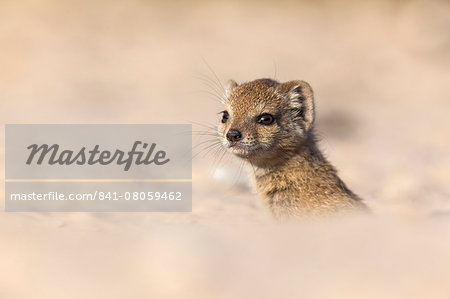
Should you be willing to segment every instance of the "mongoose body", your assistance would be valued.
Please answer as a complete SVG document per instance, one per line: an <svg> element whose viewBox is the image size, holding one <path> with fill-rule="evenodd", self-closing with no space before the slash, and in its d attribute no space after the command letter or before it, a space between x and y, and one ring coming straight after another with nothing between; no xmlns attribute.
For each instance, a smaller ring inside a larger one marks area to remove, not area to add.
<svg viewBox="0 0 450 299"><path fill-rule="evenodd" d="M275 217L280 218L290 218L299 216L324 215L365 208L360 198L347 188L343 181L338 177L336 169L327 161L318 148L314 132L314 122L315 114L312 88L305 81L291 81L282 83L269 79L260 79L239 85L233 81L228 82L225 105L219 130L219 135L224 146L235 155L247 161L253 168L258 192Z"/></svg>

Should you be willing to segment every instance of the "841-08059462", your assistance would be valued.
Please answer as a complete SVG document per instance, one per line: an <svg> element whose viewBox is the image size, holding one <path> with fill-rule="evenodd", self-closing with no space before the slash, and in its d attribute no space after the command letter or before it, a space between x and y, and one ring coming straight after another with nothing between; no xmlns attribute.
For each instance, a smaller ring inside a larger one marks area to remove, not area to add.
<svg viewBox="0 0 450 299"><path fill-rule="evenodd" d="M131 200L182 200L182 192L154 192L150 191L148 192L126 192L122 193L114 192L98 192L98 200L121 200L119 199Z"/></svg>

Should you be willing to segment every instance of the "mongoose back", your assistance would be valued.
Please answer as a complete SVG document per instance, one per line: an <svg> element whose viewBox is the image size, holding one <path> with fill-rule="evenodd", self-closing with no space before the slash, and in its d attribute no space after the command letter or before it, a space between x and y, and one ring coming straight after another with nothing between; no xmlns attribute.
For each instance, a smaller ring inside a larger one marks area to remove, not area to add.
<svg viewBox="0 0 450 299"><path fill-rule="evenodd" d="M339 212L366 208L360 198L351 191L338 176L335 168L327 161L318 148L314 132L315 113L313 92L309 84L303 81L292 81L281 83L271 79L259 79L239 85L231 79L227 84L225 105L218 131L223 145L233 154L249 162L253 168L258 192L263 198L265 203L276 218L287 218L333 214Z"/></svg>

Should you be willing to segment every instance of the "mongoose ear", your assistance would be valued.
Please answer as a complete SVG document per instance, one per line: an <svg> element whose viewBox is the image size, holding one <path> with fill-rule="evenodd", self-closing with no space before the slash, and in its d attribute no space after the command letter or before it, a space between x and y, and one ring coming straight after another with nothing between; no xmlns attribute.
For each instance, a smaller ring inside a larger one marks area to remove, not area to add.
<svg viewBox="0 0 450 299"><path fill-rule="evenodd" d="M291 81L280 84L278 88L282 93L287 95L287 97L291 104L291 108L295 110L297 114L300 118L306 131L312 128L314 121L315 116L314 101L313 92L311 86L305 81L298 80L296 81Z"/></svg>
<svg viewBox="0 0 450 299"><path fill-rule="evenodd" d="M225 93L227 98L229 97L232 92L238 85L234 80L228 80L225 86Z"/></svg>

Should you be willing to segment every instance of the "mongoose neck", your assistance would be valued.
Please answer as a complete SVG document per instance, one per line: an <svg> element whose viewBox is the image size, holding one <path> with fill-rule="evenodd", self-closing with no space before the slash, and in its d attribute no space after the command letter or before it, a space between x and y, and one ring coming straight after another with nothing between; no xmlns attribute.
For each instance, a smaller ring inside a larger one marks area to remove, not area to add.
<svg viewBox="0 0 450 299"><path fill-rule="evenodd" d="M313 133L310 133L306 139L305 139L294 148L289 151L277 153L274 153L272 159L266 159L263 161L250 161L256 171L255 174L261 174L281 172L287 169L300 167L304 169L307 168L317 168L325 165L329 165L329 163L324 157L317 146L316 139Z"/></svg>

